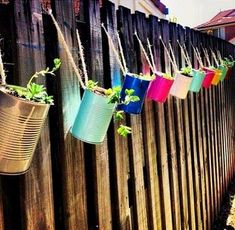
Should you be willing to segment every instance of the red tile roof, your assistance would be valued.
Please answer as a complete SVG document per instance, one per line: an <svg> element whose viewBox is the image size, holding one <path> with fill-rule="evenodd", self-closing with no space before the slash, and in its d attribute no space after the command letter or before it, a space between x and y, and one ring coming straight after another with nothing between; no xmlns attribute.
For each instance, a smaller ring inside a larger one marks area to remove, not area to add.
<svg viewBox="0 0 235 230"><path fill-rule="evenodd" d="M198 26L195 28L199 30L214 27L219 27L224 25L228 25L234 23L235 23L235 9L233 9L229 10L223 11L219 13L209 21Z"/></svg>

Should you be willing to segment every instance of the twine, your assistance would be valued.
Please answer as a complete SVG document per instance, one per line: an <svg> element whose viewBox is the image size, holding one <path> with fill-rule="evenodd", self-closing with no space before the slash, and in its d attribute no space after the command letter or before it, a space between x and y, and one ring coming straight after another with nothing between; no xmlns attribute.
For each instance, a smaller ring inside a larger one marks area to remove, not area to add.
<svg viewBox="0 0 235 230"><path fill-rule="evenodd" d="M174 64L176 68L177 71L178 69L176 62L175 55L171 44L169 41L169 46L172 57Z"/></svg>
<svg viewBox="0 0 235 230"><path fill-rule="evenodd" d="M203 68L204 67L203 62L201 58L200 52L196 49L192 43L190 43L193 49L195 55L198 61L201 68Z"/></svg>
<svg viewBox="0 0 235 230"><path fill-rule="evenodd" d="M222 65L223 62L221 54L219 50L217 50L217 55Z"/></svg>
<svg viewBox="0 0 235 230"><path fill-rule="evenodd" d="M161 35L159 38L162 43L168 57L173 67L175 72L179 71L178 70L178 67L176 65L173 61L167 48L166 47L166 46L161 37Z"/></svg>
<svg viewBox="0 0 235 230"><path fill-rule="evenodd" d="M89 84L88 83L88 77L86 65L85 61L84 52L84 47L82 45L79 33L77 29L76 30L77 40L78 42L79 52L82 64L83 72L85 80L85 85Z"/></svg>
<svg viewBox="0 0 235 230"><path fill-rule="evenodd" d="M207 61L208 65L211 66L211 63L209 57L208 50L207 52L206 48L203 47L202 44L201 44L203 51Z"/></svg>
<svg viewBox="0 0 235 230"><path fill-rule="evenodd" d="M82 88L85 90L86 88L85 84L83 83L82 78L76 65L72 55L66 42L63 34L58 24L53 15L51 10L49 10L48 13L51 17L54 24L56 28L59 39L59 41L60 41L62 45L65 50L68 57L68 59L71 64L76 75L80 83Z"/></svg>
<svg viewBox="0 0 235 230"><path fill-rule="evenodd" d="M156 66L154 61L153 52L152 51L150 42L148 38L147 39L148 49L149 51L152 64L154 70L153 74L154 73L158 72L156 70Z"/></svg>
<svg viewBox="0 0 235 230"><path fill-rule="evenodd" d="M126 60L125 59L123 50L120 37L118 32L116 33L117 37L118 43L121 56L123 66L126 73L128 72L127 65L126 64Z"/></svg>
<svg viewBox="0 0 235 230"><path fill-rule="evenodd" d="M104 24L102 22L101 26L104 30L107 36L109 43L109 44L113 51L115 55L119 65L124 76L125 76L128 71L126 67L122 64L122 61L119 55L117 50L116 49L112 39L109 34L105 27L104 28ZM120 44L119 47L121 49ZM121 52L121 50L119 51ZM124 55L123 56L124 58Z"/></svg>
<svg viewBox="0 0 235 230"><path fill-rule="evenodd" d="M2 83L2 85L6 85L6 76L3 63L1 49L0 50L0 72Z"/></svg>
<svg viewBox="0 0 235 230"><path fill-rule="evenodd" d="M216 56L213 50L210 48L212 55L217 66L219 66L219 61L218 61Z"/></svg>
<svg viewBox="0 0 235 230"><path fill-rule="evenodd" d="M138 36L137 32L135 30L135 33L134 33L139 43L141 49L146 58L147 61L153 73L155 73L155 70L151 62L145 49L139 37Z"/></svg>
<svg viewBox="0 0 235 230"><path fill-rule="evenodd" d="M179 40L177 40L178 43L180 47L182 55L184 56L185 60L186 61L188 66L191 68L192 68L192 65L190 59L188 55L188 52L186 55L187 50L186 52L186 47L184 45L184 47L180 44ZM183 48L185 47L185 49Z"/></svg>

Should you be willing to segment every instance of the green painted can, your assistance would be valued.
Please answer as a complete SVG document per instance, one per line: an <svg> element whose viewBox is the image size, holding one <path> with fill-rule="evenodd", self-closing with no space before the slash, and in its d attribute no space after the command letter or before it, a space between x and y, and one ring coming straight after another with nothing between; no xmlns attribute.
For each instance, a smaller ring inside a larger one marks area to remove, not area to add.
<svg viewBox="0 0 235 230"><path fill-rule="evenodd" d="M79 109L78 113L71 131L72 135L76 138L82 141L92 144L101 144L103 141L107 132L116 104L108 104L108 98L104 97L103 95L99 95L89 90L85 90Z"/></svg>
<svg viewBox="0 0 235 230"><path fill-rule="evenodd" d="M190 86L190 90L191 92L195 92L198 93L200 91L202 84L203 81L205 76L205 72L203 71L201 71L193 69L192 71L193 73L193 77L192 82Z"/></svg>
<svg viewBox="0 0 235 230"><path fill-rule="evenodd" d="M227 67L220 65L219 68L222 72L220 78L220 79L222 82L225 78L227 73Z"/></svg>

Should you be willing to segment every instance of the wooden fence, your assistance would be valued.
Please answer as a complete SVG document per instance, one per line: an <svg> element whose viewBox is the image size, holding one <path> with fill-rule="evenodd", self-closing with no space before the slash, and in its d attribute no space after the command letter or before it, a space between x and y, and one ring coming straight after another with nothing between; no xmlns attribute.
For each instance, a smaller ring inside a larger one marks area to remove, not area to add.
<svg viewBox="0 0 235 230"><path fill-rule="evenodd" d="M27 174L19 176L0 176L0 229L11 230L84 229L131 229L135 230L158 229L197 229L210 229L219 210L226 190L234 174L235 163L234 146L235 119L234 100L235 84L234 77L208 89L202 89L199 94L190 93L184 101L170 96L165 104L146 101L141 115L126 116L126 123L132 125L133 133L129 138L121 138L117 133L115 123L110 126L107 137L102 145L97 146L85 144L73 138L69 132L80 102L80 91L78 82L67 59L65 52L58 44L55 28L49 16L43 13L40 0L31 0L4 1L0 0L0 36L9 83L25 84L33 72L51 64L54 58L59 56L63 64L56 77L47 79L48 91L55 96L55 104L50 110L49 118L44 127L34 158L32 166ZM198 67L190 44L221 50L222 56L235 55L235 48L225 41L201 33L152 16L146 18L144 14L137 12L132 15L128 9L120 7L116 13L114 7L109 1L88 0L72 1L49 0L43 2L43 7L52 7L55 16L61 27L72 52L78 62L77 45L75 35L75 27L79 29L85 47L89 76L107 88L123 79L113 53L108 46L107 38L101 28L101 21L105 24L117 45L115 30L119 30L128 67L131 72L140 72L145 73L150 71L146 61L133 35L136 29L145 46L147 36L154 46L155 61L159 70L169 70L169 61L159 40L160 34L167 45L170 40L175 52L179 68L184 65L176 39L185 42L195 67Z"/></svg>

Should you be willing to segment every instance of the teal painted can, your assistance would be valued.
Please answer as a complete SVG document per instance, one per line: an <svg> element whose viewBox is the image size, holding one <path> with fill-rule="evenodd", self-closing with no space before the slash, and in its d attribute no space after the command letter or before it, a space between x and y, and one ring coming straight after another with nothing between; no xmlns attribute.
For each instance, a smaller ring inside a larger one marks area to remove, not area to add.
<svg viewBox="0 0 235 230"><path fill-rule="evenodd" d="M203 71L201 71L193 69L192 71L193 73L193 77L192 82L190 86L190 91L192 92L196 92L197 94L200 90L205 76L205 72Z"/></svg>
<svg viewBox="0 0 235 230"><path fill-rule="evenodd" d="M227 74L227 69L228 71L227 67L220 65L219 68L220 69L222 73L221 74L220 79L222 82L225 78Z"/></svg>
<svg viewBox="0 0 235 230"><path fill-rule="evenodd" d="M104 96L95 93L89 90L85 90L79 109L78 113L71 131L72 135L76 138L87 143L92 144L101 144L103 141L107 132L116 104L108 104L108 98Z"/></svg>

